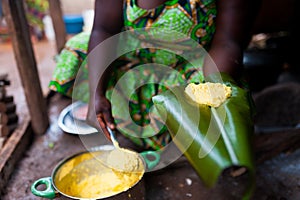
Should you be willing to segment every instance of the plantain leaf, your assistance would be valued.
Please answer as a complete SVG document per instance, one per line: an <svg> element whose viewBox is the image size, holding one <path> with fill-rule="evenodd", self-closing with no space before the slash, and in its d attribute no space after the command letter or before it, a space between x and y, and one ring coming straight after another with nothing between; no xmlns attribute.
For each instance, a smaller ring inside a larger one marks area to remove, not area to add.
<svg viewBox="0 0 300 200"><path fill-rule="evenodd" d="M185 95L183 86L175 87L152 98L156 109L165 119L165 123L177 147L182 151L205 184L210 187L214 185L223 170L229 167L236 166L246 167L250 176L249 186L244 196L244 199L249 199L254 188L254 177L255 171L252 146L251 147L253 130L252 115L252 106L250 96L248 91L237 86L231 77L223 73L221 78L212 76L207 78L207 81L214 82L222 82L232 88L232 95L223 104L216 108L212 108L208 106L194 103L189 97Z"/></svg>

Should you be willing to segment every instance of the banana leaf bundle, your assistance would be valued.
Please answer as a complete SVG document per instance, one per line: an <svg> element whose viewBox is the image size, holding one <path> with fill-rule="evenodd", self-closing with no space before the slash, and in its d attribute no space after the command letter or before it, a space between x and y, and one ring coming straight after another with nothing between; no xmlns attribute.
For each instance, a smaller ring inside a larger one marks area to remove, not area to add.
<svg viewBox="0 0 300 200"><path fill-rule="evenodd" d="M205 184L210 187L216 183L223 170L234 166L246 168L251 178L248 189L245 193L244 199L249 199L254 189L254 178L255 170L252 146L253 122L252 124L253 108L250 93L246 89L239 87L235 81L227 74L218 75L214 74L206 78L207 82L223 83L232 88L231 97L218 107L214 107L198 104L194 102L185 94L183 86L174 87L163 93L157 95L152 99L158 113L162 116L176 146L181 150Z"/></svg>

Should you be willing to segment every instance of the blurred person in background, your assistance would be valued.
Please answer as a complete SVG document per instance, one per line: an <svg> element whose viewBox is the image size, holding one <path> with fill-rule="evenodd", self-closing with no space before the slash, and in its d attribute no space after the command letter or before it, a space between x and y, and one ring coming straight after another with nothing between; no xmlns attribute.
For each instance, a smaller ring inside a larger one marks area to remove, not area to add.
<svg viewBox="0 0 300 200"><path fill-rule="evenodd" d="M45 38L44 27L43 19L46 15L48 12L49 7L48 0L25 0L25 6L26 16L28 23L30 27L30 31L32 38L33 41L37 41L41 40Z"/></svg>

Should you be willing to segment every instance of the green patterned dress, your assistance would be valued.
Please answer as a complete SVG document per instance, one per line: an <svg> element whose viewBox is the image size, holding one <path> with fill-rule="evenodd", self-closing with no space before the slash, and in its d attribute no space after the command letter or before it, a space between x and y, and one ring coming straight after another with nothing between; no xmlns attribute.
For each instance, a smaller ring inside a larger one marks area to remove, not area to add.
<svg viewBox="0 0 300 200"><path fill-rule="evenodd" d="M158 41L155 48L136 48L136 50L123 55L112 63L114 70L110 78L106 95L112 102L112 112L119 131L129 138L137 145L145 148L160 149L170 141L170 137L160 118L152 108L153 104L151 98L161 92L173 86L185 84L189 82L202 82L204 78L200 68L204 57L199 56L198 61L199 71L185 59L173 52L166 50L165 45ZM127 41L126 45L132 45L132 50L136 47L143 47L144 43L148 43L148 40L142 40L149 35L141 35L138 30L141 28L158 28L154 30L162 30L155 33L170 40L172 44L177 44L181 47L187 47L186 40L182 40L182 38L172 39L172 35L163 35L169 30L179 32L196 42L206 49L208 49L215 30L216 9L214 0L169 0L153 9L147 10L139 7L134 0L124 0L124 29L133 32L133 37ZM54 90L69 95L73 94L72 87L76 73L85 58L89 33L82 33L68 40L65 48L59 56L53 79L50 83L50 88ZM153 66L168 66L174 69L175 73L158 73L154 68L148 67L139 69L139 66L150 64ZM87 90L87 79L83 80L77 85L82 85L82 91ZM125 77L126 82L120 84L121 77ZM184 49L185 54L189 56L188 49ZM79 99L84 101L88 101L87 97ZM150 41L155 43L156 39ZM117 83L118 87L114 87ZM146 83L141 85L141 82Z"/></svg>

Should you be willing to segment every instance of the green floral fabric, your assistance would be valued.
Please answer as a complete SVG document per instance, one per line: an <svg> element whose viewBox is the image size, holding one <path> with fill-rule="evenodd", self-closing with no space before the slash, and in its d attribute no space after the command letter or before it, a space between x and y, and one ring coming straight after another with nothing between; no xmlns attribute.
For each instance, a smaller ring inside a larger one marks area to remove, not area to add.
<svg viewBox="0 0 300 200"><path fill-rule="evenodd" d="M90 33L88 32L82 32L73 37L67 41L64 48L56 58L56 65L55 69L53 73L53 77L49 84L50 89L71 97L72 97L73 91L73 87L75 80L80 81L79 84L77 81L78 90L81 90L83 92L77 97L73 98L79 99L85 102L89 101L88 100L88 90L87 67L82 63L85 61L87 52ZM80 73L81 77L77 77L79 68L83 66L81 69L86 73ZM77 92L73 94L77 94L80 92Z"/></svg>

